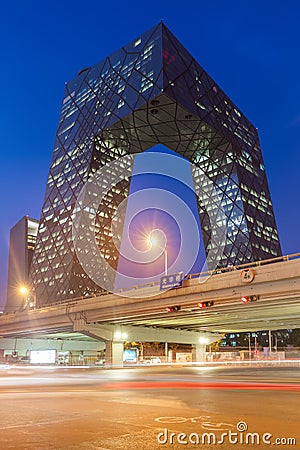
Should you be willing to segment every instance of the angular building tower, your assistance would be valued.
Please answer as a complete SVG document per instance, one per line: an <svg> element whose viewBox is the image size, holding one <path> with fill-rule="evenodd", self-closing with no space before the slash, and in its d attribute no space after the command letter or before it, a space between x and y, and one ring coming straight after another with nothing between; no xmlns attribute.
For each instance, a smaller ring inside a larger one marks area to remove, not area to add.
<svg viewBox="0 0 300 450"><path fill-rule="evenodd" d="M257 130L165 26L161 23L94 66L80 71L75 79L66 84L41 217L31 274L38 301L41 305L59 300L93 294L101 290L88 276L79 263L74 248L72 236L72 218L76 201L81 190L92 174L109 163L126 155L143 152L160 144L185 158L201 170L217 186L226 218L226 243L219 265L224 266L238 264L280 256L281 250ZM118 268L118 251L111 232L111 220L118 206L127 198L130 185L130 177L126 177L108 192L97 215L97 242L102 254L112 267ZM210 221L208 212L201 204L201 197L198 204L204 244L207 252L212 246Z"/></svg>
<svg viewBox="0 0 300 450"><path fill-rule="evenodd" d="M38 228L38 221L25 215L24 217L17 222L10 231L9 257L8 272L7 297L7 302L4 311L8 313L18 311L24 306L25 300L24 296L20 292L20 288L29 286L29 275L33 258Z"/></svg>

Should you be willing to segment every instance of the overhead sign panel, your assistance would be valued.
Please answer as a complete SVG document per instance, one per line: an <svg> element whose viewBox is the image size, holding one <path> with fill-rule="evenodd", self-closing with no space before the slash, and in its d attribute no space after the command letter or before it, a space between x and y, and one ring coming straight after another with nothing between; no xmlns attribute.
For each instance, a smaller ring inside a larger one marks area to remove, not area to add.
<svg viewBox="0 0 300 450"><path fill-rule="evenodd" d="M162 276L160 280L160 290L166 290L177 287L181 287L182 285L182 281L184 277L184 276L183 272L179 272L179 273Z"/></svg>

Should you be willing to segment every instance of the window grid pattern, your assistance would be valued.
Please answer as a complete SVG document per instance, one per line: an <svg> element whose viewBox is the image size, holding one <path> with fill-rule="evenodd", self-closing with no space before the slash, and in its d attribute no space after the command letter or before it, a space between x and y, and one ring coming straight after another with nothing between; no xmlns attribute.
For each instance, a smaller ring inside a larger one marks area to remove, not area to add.
<svg viewBox="0 0 300 450"><path fill-rule="evenodd" d="M220 265L237 264L281 255L281 251L257 130L164 25L161 23L96 65L81 71L75 79L67 83L52 157L31 272L31 279L35 287L39 304L44 304L68 298L90 295L100 290L83 271L76 258L72 241L72 215L76 200L84 184L93 173L109 162L129 153L142 152L159 143L163 144L187 158L218 186L222 205L226 215L227 237L226 246ZM130 179L126 179L108 193L97 215L97 241L102 253L113 267L117 266L118 252L111 235L111 219L119 204L127 198ZM208 211L199 197L199 210L206 250L212 245Z"/></svg>

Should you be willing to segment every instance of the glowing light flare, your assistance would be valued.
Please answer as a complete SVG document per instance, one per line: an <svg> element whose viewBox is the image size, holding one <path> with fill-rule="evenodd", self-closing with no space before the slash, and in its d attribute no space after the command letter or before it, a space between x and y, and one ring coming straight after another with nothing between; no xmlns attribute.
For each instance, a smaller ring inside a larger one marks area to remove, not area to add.
<svg viewBox="0 0 300 450"><path fill-rule="evenodd" d="M155 249L163 250L166 248L167 244L167 238L164 232L160 229L155 228L157 229L150 230L152 231L147 235L147 243L149 248L152 249L152 247L157 248Z"/></svg>
<svg viewBox="0 0 300 450"><path fill-rule="evenodd" d="M127 232L123 237L121 254L129 259L138 263L147 263L154 260L162 254L167 244L171 240L176 242L175 248L180 247L177 243L178 239L180 240L180 233L177 225L173 223L173 219L163 211L152 208L144 209L136 214L132 218L128 223Z"/></svg>
<svg viewBox="0 0 300 450"><path fill-rule="evenodd" d="M157 243L157 241L155 237L154 238L152 231L148 237L148 243L150 247L155 246Z"/></svg>
<svg viewBox="0 0 300 450"><path fill-rule="evenodd" d="M176 262L181 248L182 238L179 225L168 213L160 209L151 207L140 211L128 220L128 224L124 228L121 248L118 263L118 271L115 283L116 286L120 286L122 279L122 288L126 282L128 277L128 285L134 275L139 280L143 279L145 283L150 281L157 281L157 277L167 273L169 267Z"/></svg>
<svg viewBox="0 0 300 450"><path fill-rule="evenodd" d="M128 336L129 335L125 332L117 331L114 334L114 339L117 340L126 340Z"/></svg>
<svg viewBox="0 0 300 450"><path fill-rule="evenodd" d="M19 292L21 295L25 295L24 296L29 294L29 288L27 286L23 285L19 287Z"/></svg>

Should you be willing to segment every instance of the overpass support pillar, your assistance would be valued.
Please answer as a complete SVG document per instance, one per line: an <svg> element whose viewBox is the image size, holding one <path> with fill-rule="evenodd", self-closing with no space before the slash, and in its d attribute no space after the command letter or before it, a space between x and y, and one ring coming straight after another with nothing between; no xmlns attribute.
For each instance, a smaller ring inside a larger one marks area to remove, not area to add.
<svg viewBox="0 0 300 450"><path fill-rule="evenodd" d="M206 345L204 344L199 343L199 344L194 345L192 351L192 358L193 362L203 362L205 361Z"/></svg>
<svg viewBox="0 0 300 450"><path fill-rule="evenodd" d="M123 354L124 346L123 342L113 341L106 341L105 344L105 364L115 366L119 367L123 367Z"/></svg>

